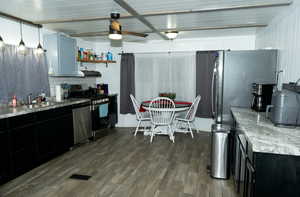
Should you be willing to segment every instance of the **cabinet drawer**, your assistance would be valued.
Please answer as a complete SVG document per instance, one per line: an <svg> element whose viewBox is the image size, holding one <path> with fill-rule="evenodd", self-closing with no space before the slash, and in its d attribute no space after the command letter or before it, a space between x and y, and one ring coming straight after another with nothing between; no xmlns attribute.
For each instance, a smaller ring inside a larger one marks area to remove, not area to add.
<svg viewBox="0 0 300 197"><path fill-rule="evenodd" d="M36 117L34 113L30 113L32 114L27 114L14 117L10 118L9 121L10 128L13 128L24 127L24 126L33 124L36 120Z"/></svg>
<svg viewBox="0 0 300 197"><path fill-rule="evenodd" d="M54 109L44 111L37 113L37 121L44 121L52 119L55 119L59 117L59 116L63 116L67 114L71 114L72 112L72 106L68 106L66 107L62 107Z"/></svg>
<svg viewBox="0 0 300 197"><path fill-rule="evenodd" d="M85 103L74 104L72 107L73 109L76 108L80 108L89 106L92 104L89 102L83 102Z"/></svg>

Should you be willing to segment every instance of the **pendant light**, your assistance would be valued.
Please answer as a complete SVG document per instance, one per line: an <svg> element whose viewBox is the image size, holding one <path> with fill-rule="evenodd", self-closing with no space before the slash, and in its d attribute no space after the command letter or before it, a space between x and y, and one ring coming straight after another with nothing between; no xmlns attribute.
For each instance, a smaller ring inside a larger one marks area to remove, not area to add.
<svg viewBox="0 0 300 197"><path fill-rule="evenodd" d="M5 45L5 44L1 36L0 37L0 49L4 47Z"/></svg>
<svg viewBox="0 0 300 197"><path fill-rule="evenodd" d="M39 54L43 54L44 52L44 50L40 42L40 27L38 27L38 37L39 41L38 45L36 49L36 53Z"/></svg>
<svg viewBox="0 0 300 197"><path fill-rule="evenodd" d="M24 52L25 52L26 48L25 44L23 40L22 24L22 23L21 21L20 24L20 30L21 40L19 44L18 49L21 53Z"/></svg>

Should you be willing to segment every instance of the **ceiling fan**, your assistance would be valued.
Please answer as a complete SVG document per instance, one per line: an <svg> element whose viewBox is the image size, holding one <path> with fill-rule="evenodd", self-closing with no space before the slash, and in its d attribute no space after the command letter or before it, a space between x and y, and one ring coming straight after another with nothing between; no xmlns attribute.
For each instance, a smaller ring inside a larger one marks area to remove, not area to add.
<svg viewBox="0 0 300 197"><path fill-rule="evenodd" d="M111 20L110 18L109 33L109 38L112 40L120 40L122 39L122 35L130 35L139 37L143 37L144 38L148 36L148 34L134 32L126 31L122 30L122 27L119 21L118 20L120 17L120 13L114 12L110 14Z"/></svg>

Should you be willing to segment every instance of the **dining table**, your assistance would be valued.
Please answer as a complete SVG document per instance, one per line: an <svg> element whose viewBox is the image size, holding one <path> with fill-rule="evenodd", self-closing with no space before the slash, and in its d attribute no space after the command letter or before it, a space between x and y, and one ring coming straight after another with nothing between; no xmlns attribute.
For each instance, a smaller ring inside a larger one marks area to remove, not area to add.
<svg viewBox="0 0 300 197"><path fill-rule="evenodd" d="M183 101L174 101L175 107L175 108L170 110L174 111L176 114L176 112L180 112L187 111L190 107L192 104L191 102ZM140 108L140 112L144 112L149 110L150 105L151 101L149 100L145 101L143 101Z"/></svg>
<svg viewBox="0 0 300 197"><path fill-rule="evenodd" d="M193 102L183 101L178 101L174 100L175 108L170 109L170 110L175 112L175 116L176 118L176 114L186 111L191 107L192 103ZM139 111L141 112L145 112L149 111L150 107L151 100L147 100L142 102ZM160 130L159 134L164 135L168 135L168 133L166 129L162 128L156 128ZM173 131L182 133L183 131L184 133L186 132L180 129L177 129ZM146 136L151 134L151 132L149 131L145 131L144 134Z"/></svg>

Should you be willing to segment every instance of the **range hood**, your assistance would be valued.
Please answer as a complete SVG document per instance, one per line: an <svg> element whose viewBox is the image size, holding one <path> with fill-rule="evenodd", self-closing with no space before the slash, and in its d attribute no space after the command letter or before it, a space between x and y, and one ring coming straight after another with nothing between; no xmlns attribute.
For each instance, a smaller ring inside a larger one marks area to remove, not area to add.
<svg viewBox="0 0 300 197"><path fill-rule="evenodd" d="M84 77L100 77L103 75L98 71L85 70L81 70L81 71L84 75Z"/></svg>

